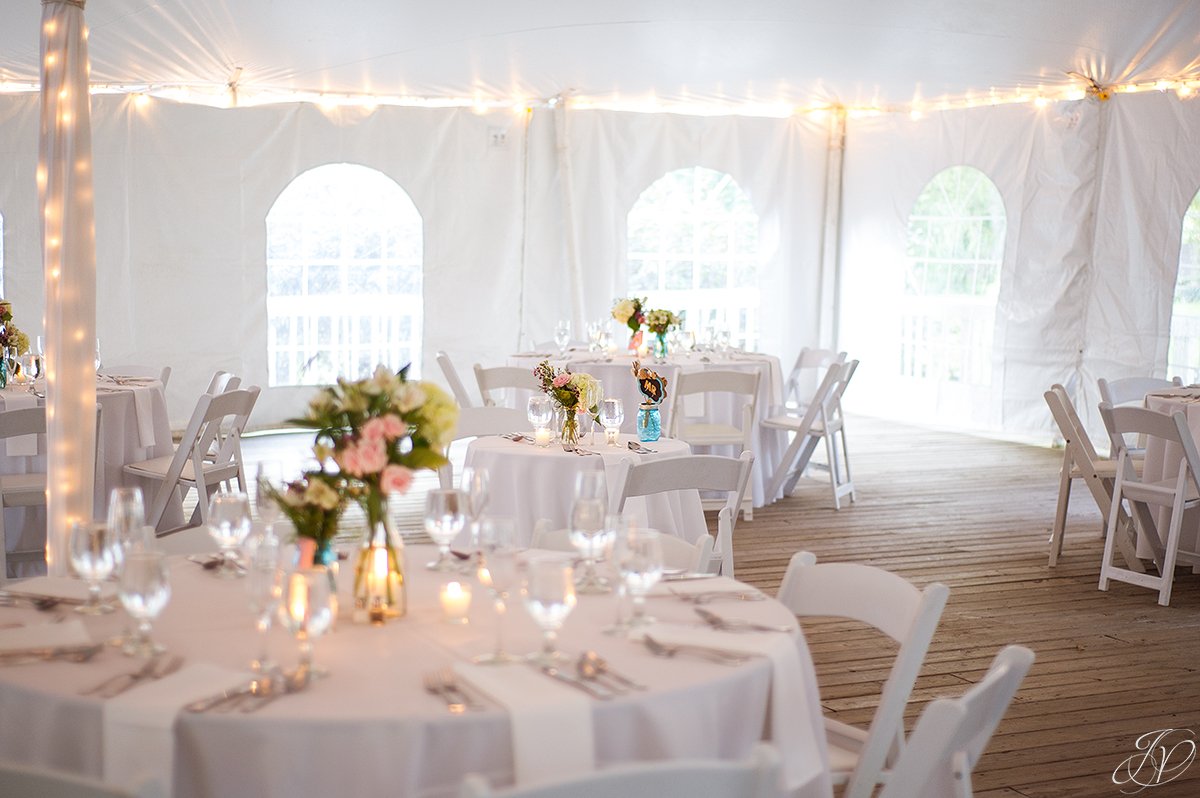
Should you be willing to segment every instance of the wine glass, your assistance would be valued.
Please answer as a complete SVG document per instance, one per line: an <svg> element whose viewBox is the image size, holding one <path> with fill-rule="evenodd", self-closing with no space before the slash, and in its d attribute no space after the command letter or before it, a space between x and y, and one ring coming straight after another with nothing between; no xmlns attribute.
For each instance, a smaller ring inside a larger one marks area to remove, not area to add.
<svg viewBox="0 0 1200 798"><path fill-rule="evenodd" d="M246 545L247 590L250 608L255 617L259 640L259 654L251 663L252 670L257 673L266 673L271 669L268 660L268 639L273 617L282 598L284 573L280 567L281 543L269 525L248 539Z"/></svg>
<svg viewBox="0 0 1200 798"><path fill-rule="evenodd" d="M731 338L731 332L727 329L722 329L717 333L716 340L716 344L722 355L728 356L730 354Z"/></svg>
<svg viewBox="0 0 1200 798"><path fill-rule="evenodd" d="M152 549L154 544L153 529L145 525L145 513L143 495L140 487L118 487L111 490L107 516L107 526L122 547L122 555L127 552ZM151 532L147 536L147 528Z"/></svg>
<svg viewBox="0 0 1200 798"><path fill-rule="evenodd" d="M465 523L465 513L466 497L462 491L439 489L430 491L427 496L425 519L425 530L439 547L439 555L437 560L427 564L427 568L438 572L456 571L457 567L450 554L450 545L462 530Z"/></svg>
<svg viewBox="0 0 1200 798"><path fill-rule="evenodd" d="M606 398L601 401L599 410L601 422L605 429L605 436L608 446L619 446L620 428L624 421L624 412L622 399L616 398Z"/></svg>
<svg viewBox="0 0 1200 798"><path fill-rule="evenodd" d="M460 487L466 499L466 511L471 523L471 529L470 533L473 550L477 551L479 547L479 527L480 521L489 499L489 473L486 467L478 466L467 466L463 468L460 480Z"/></svg>
<svg viewBox="0 0 1200 798"><path fill-rule="evenodd" d="M560 357L564 357L571 338L571 326L569 321L565 320L560 320L556 325L554 333L554 341L559 350Z"/></svg>
<svg viewBox="0 0 1200 798"><path fill-rule="evenodd" d="M314 667L312 659L312 641L328 630L332 622L332 610L329 575L324 565L297 570L287 575L278 614L285 628L296 637L300 651L299 673L315 676L325 675L323 671Z"/></svg>
<svg viewBox="0 0 1200 798"><path fill-rule="evenodd" d="M138 623L133 636L125 643L123 650L127 655L148 657L164 652L165 646L150 640L151 621L158 616L169 600L171 593L165 556L162 552L141 551L129 553L120 574L118 592L120 600L126 611Z"/></svg>
<svg viewBox="0 0 1200 798"><path fill-rule="evenodd" d="M255 507L259 520L268 527L281 517L281 510L274 498L275 494L282 494L286 489L283 478L283 471L282 464L277 461L263 461L258 463L256 471L255 490Z"/></svg>
<svg viewBox="0 0 1200 798"><path fill-rule="evenodd" d="M589 351L594 352L600 350L600 337L602 326L602 322L595 320L587 324L587 332L589 344Z"/></svg>
<svg viewBox="0 0 1200 798"><path fill-rule="evenodd" d="M99 337L95 338L95 347L94 364L96 373L99 374L102 366L102 362Z"/></svg>
<svg viewBox="0 0 1200 798"><path fill-rule="evenodd" d="M540 652L531 655L530 659L543 666L550 666L567 657L557 649L557 633L576 604L576 597L572 565L560 556L535 558L528 563L522 591L526 609L543 632L543 644Z"/></svg>
<svg viewBox="0 0 1200 798"><path fill-rule="evenodd" d="M606 500L606 476L604 470L598 468L594 470L581 471L576 474L574 489L574 499L598 500L603 504Z"/></svg>
<svg viewBox="0 0 1200 798"><path fill-rule="evenodd" d="M584 570L578 577L576 583L577 591L581 593L599 594L608 593L610 588L608 581L596 571L596 561L602 557L608 545L605 524L605 506L603 501L598 499L577 499L572 506L568 536L571 543L580 554L584 565Z"/></svg>
<svg viewBox="0 0 1200 798"><path fill-rule="evenodd" d="M237 561L237 551L251 530L251 520L248 496L244 493L214 493L209 506L208 531L220 549L221 561L216 575L226 578L240 577L244 573Z"/></svg>
<svg viewBox="0 0 1200 798"><path fill-rule="evenodd" d="M654 619L645 614L645 596L661 578L663 570L663 554L658 530L633 526L626 528L617 536L616 545L618 567L627 591L632 598L633 608L628 627L635 628L653 623Z"/></svg>
<svg viewBox="0 0 1200 798"><path fill-rule="evenodd" d="M503 623L507 610L507 599L518 578L516 534L512 518L486 517L479 524L479 560L477 574L480 582L491 594L496 614L496 644L492 653L476 656L473 661L479 664L502 664L512 662L518 659L504 651L503 636Z"/></svg>
<svg viewBox="0 0 1200 798"><path fill-rule="evenodd" d="M120 561L120 542L107 527L87 521L71 521L69 553L71 563L77 574L88 582L88 598L86 603L75 607L76 612L89 615L97 615L112 612L115 607L100 602L101 589L100 583L114 573Z"/></svg>

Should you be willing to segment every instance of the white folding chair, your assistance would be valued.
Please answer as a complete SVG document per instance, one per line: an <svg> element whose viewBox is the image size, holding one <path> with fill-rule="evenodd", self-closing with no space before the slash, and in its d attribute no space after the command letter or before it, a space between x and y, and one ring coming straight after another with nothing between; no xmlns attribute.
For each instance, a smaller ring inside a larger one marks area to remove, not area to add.
<svg viewBox="0 0 1200 798"><path fill-rule="evenodd" d="M1184 511L1200 506L1200 456L1182 411L1170 415L1135 407L1115 407L1105 402L1100 404L1100 412L1118 456L1099 582L1099 589L1107 590L1111 579L1158 590L1160 606L1169 606L1176 562L1200 567L1200 550L1179 548ZM1165 455L1175 452L1179 458L1177 475L1154 482L1143 481L1136 471L1124 437L1131 434L1161 439L1168 451ZM1123 502L1127 502L1143 538L1151 547L1158 574L1141 573L1114 565L1113 555L1123 527L1120 511ZM1150 507L1170 508L1170 517L1164 541Z"/></svg>
<svg viewBox="0 0 1200 798"><path fill-rule="evenodd" d="M681 490L721 491L727 494L718 514L718 530L712 557L719 566L719 573L729 577L734 577L733 540L738 509L742 505L753 466L754 456L751 451L743 451L739 458L733 458L715 455L695 455L636 463L628 457L619 464L610 493L609 512L615 514L623 512L627 498Z"/></svg>
<svg viewBox="0 0 1200 798"><path fill-rule="evenodd" d="M529 425L526 413L522 410L504 407L461 407L459 413L458 421L450 443L468 438L505 434L529 429ZM448 462L438 470L440 486L444 489L454 488L454 468L452 462ZM448 459L451 453L449 444L445 453Z"/></svg>
<svg viewBox="0 0 1200 798"><path fill-rule="evenodd" d="M671 569L680 569L695 573L708 573L713 553L714 543L712 536L706 533L690 544L680 538L664 534L660 536L664 567ZM573 552L577 551L570 539L570 529L550 529L548 524L539 524L532 533L530 547L534 549L540 549L552 551Z"/></svg>
<svg viewBox="0 0 1200 798"><path fill-rule="evenodd" d="M711 760L671 760L614 766L562 781L492 790L484 777L471 773L464 779L459 794L460 798L694 798L779 798L783 796L779 753L769 744L757 743L748 761L734 762Z"/></svg>
<svg viewBox="0 0 1200 798"><path fill-rule="evenodd" d="M843 374L843 368L829 368L812 400L802 416L774 416L763 421L763 427L786 430L793 437L772 474L766 493L766 500L773 503L777 498L789 495L810 464L814 452L822 437L826 437L820 422Z"/></svg>
<svg viewBox="0 0 1200 798"><path fill-rule="evenodd" d="M899 575L871 566L848 563L816 564L816 557L807 551L793 555L779 588L778 599L799 617L824 616L849 619L870 625L900 645L882 691L876 712L867 731L830 718L825 719L833 784L846 784L842 798L868 798L883 779L882 773L893 763L904 743L904 710L950 592L946 586L936 582L920 590Z"/></svg>
<svg viewBox="0 0 1200 798"><path fill-rule="evenodd" d="M485 406L496 406L497 403L491 392L496 390L513 389L540 392L541 388L531 369L504 366L488 368L484 368L476 362L474 369L478 387Z"/></svg>
<svg viewBox="0 0 1200 798"><path fill-rule="evenodd" d="M984 677L958 699L937 699L924 708L903 752L888 778L878 798L968 798L973 794L971 774L1034 661L1034 652L1019 646L1008 646L998 653Z"/></svg>
<svg viewBox="0 0 1200 798"><path fill-rule="evenodd" d="M147 783L131 789L112 785L99 780L13 762L0 762L0 795L9 798L134 798L156 794L154 783Z"/></svg>
<svg viewBox="0 0 1200 798"><path fill-rule="evenodd" d="M235 390L240 387L241 379L229 372L219 370L214 373L204 394L219 394L231 390Z"/></svg>
<svg viewBox="0 0 1200 798"><path fill-rule="evenodd" d="M185 497L188 490L196 489L198 502L188 527L207 522L210 491L220 484L236 481L239 490L246 491L247 482L240 444L241 436L260 391L256 385L246 389L228 390L218 395L206 394L201 396L178 446L173 454L126 465L123 470L128 475L159 482L145 520L161 534L177 530L162 530L161 525L167 506L179 487ZM206 454L211 451L216 453L206 460Z"/></svg>
<svg viewBox="0 0 1200 798"><path fill-rule="evenodd" d="M681 372L678 376L672 394L670 417L670 436L687 442L692 448L730 445L737 447L740 453L753 450L754 421L761 373L757 370L746 371L728 370L704 370L695 372ZM743 398L741 425L714 423L706 420L690 419L684 415L686 396L698 395L731 394L737 399ZM740 508L747 521L753 519L753 495L744 495ZM705 509L718 509L724 503L705 501Z"/></svg>
<svg viewBox="0 0 1200 798"><path fill-rule="evenodd" d="M835 510L839 510L842 496L849 496L851 502L856 502L856 497L845 434L845 420L842 408L841 399L860 362L854 360L830 366L829 372L837 372L838 378L832 390L817 402L809 403L817 407L817 415L810 428L810 434L824 440L827 460L825 464L809 461L809 468L828 469ZM771 415L762 421L762 427L794 431L803 419L793 414Z"/></svg>
<svg viewBox="0 0 1200 798"><path fill-rule="evenodd" d="M785 382L784 395L785 404L789 409L804 412L827 370L830 366L843 364L847 356L846 352L836 352L830 349L804 347L800 351L794 365Z"/></svg>
<svg viewBox="0 0 1200 798"><path fill-rule="evenodd" d="M475 403L470 396L455 367L446 352L439 350L436 354L436 359L460 408L467 408L474 407Z"/></svg>
<svg viewBox="0 0 1200 798"><path fill-rule="evenodd" d="M43 471L24 472L0 475L0 583L8 579L8 563L36 562L44 560L44 538L42 548L6 552L4 509L12 507L44 506L46 502L47 473ZM28 435L44 435L46 431L46 415L44 406L40 406L0 412L0 446L6 447L10 439ZM32 460L34 456L10 455L5 448L3 455L5 460Z"/></svg>
<svg viewBox="0 0 1200 798"><path fill-rule="evenodd" d="M1043 394L1060 432L1064 445L1064 455L1060 473L1060 483L1055 519L1050 539L1049 566L1055 567L1062 550L1072 485L1075 479L1082 479L1089 489L1101 513L1103 530L1109 514L1117 468L1116 460L1106 460L1098 455L1070 399L1067 389L1059 383ZM1128 567L1143 573L1145 569L1137 557L1131 519L1121 509L1119 527L1121 531L1116 538L1115 543Z"/></svg>
<svg viewBox="0 0 1200 798"><path fill-rule="evenodd" d="M141 365L119 365L115 366L106 366L103 370L104 374L120 377L128 377L152 379L160 380L165 390L172 372L170 365L160 368Z"/></svg>
<svg viewBox="0 0 1200 798"><path fill-rule="evenodd" d="M1171 380L1152 378L1135 377L1110 380L1103 378L1098 378L1098 384L1101 401L1117 406L1135 403L1140 407L1147 393L1154 391L1167 390L1183 386L1182 378L1177 376Z"/></svg>

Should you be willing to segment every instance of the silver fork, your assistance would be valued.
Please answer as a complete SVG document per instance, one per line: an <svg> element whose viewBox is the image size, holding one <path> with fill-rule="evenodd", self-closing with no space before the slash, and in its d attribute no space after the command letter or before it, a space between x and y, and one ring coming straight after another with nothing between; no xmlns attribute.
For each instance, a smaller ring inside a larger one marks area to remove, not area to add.
<svg viewBox="0 0 1200 798"><path fill-rule="evenodd" d="M772 632L789 633L793 631L792 627L762 624L741 619L727 619L699 606L694 606L695 613L712 628L722 631L738 632L743 631Z"/></svg>
<svg viewBox="0 0 1200 798"><path fill-rule="evenodd" d="M471 694L461 686L457 675L451 667L443 667L437 672L437 676L445 693L456 695L468 709L475 711L482 711L485 707L473 698Z"/></svg>
<svg viewBox="0 0 1200 798"><path fill-rule="evenodd" d="M669 645L660 642L646 634L643 639L648 650L655 655L670 658L680 654L691 654L715 663L734 666L742 664L748 661L750 657L742 654L698 645L681 644Z"/></svg>
<svg viewBox="0 0 1200 798"><path fill-rule="evenodd" d="M426 691L441 698L445 704L448 711L453 714L461 714L466 711L466 704L455 698L444 686L437 672L423 674L423 684Z"/></svg>

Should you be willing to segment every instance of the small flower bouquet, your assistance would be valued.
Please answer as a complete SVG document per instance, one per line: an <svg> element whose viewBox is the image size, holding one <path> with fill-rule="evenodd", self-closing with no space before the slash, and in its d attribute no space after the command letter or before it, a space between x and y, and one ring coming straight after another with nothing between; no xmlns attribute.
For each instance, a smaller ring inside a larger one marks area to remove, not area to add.
<svg viewBox="0 0 1200 798"><path fill-rule="evenodd" d="M339 475L320 470L306 472L299 480L288 483L282 492L270 488L270 494L286 517L292 522L299 538L314 541L316 552L322 552L323 557L332 552L331 545L337 533L339 519L345 507L346 497L344 481Z"/></svg>
<svg viewBox="0 0 1200 798"><path fill-rule="evenodd" d="M601 385L592 375L582 372L573 373L566 369L560 370L550 365L548 361L542 361L534 370L534 375L542 386L542 390L564 410L563 439L564 445L573 446L578 442L579 431L577 413L584 412L596 419L601 396Z"/></svg>
<svg viewBox="0 0 1200 798"><path fill-rule="evenodd" d="M645 322L648 329L652 332L659 336L664 335L670 330L676 327L680 324L680 317L671 311L663 309L654 309L645 313Z"/></svg>
<svg viewBox="0 0 1200 798"><path fill-rule="evenodd" d="M641 326L647 320L644 312L645 298L632 297L618 300L614 304L611 311L612 317L620 323L628 327L631 334L629 344L629 351L636 351L641 344Z"/></svg>

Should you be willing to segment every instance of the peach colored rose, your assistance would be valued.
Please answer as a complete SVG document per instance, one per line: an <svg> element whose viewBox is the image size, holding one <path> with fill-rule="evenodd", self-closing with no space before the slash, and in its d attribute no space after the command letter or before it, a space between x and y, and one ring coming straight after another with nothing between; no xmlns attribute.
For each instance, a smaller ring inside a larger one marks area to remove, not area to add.
<svg viewBox="0 0 1200 798"><path fill-rule="evenodd" d="M560 388L568 384L571 379L571 374L564 372L555 377L552 382L553 387Z"/></svg>
<svg viewBox="0 0 1200 798"><path fill-rule="evenodd" d="M360 475L365 474L375 474L383 471L388 462L386 445L383 440L371 441L364 440L359 443L357 447L360 466L362 470Z"/></svg>
<svg viewBox="0 0 1200 798"><path fill-rule="evenodd" d="M335 455L335 460L342 471L352 476L357 477L363 475L363 468L360 453L356 444L349 444L339 453Z"/></svg>
<svg viewBox="0 0 1200 798"><path fill-rule="evenodd" d="M407 491L413 482L413 474L411 470L405 467L389 463L383 471L380 482L380 486L384 493L388 494L395 493L403 493Z"/></svg>
<svg viewBox="0 0 1200 798"><path fill-rule="evenodd" d="M360 434L361 441L373 443L384 439L386 435L386 423L380 418L372 418L363 425Z"/></svg>
<svg viewBox="0 0 1200 798"><path fill-rule="evenodd" d="M405 435L408 429L407 424L398 416L390 414L377 419L382 426L384 437L388 440L395 440Z"/></svg>

